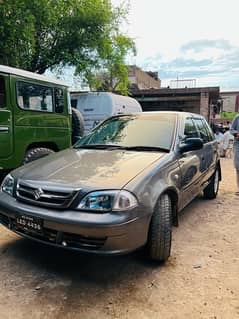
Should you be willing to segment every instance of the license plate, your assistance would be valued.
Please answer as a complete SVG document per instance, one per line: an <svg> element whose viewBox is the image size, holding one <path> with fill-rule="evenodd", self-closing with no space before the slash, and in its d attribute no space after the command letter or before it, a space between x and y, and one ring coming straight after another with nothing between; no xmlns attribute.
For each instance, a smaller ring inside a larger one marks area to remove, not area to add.
<svg viewBox="0 0 239 319"><path fill-rule="evenodd" d="M16 220L17 225L26 230L35 231L41 231L42 229L42 220L38 218L36 218L31 216L21 215L17 217Z"/></svg>

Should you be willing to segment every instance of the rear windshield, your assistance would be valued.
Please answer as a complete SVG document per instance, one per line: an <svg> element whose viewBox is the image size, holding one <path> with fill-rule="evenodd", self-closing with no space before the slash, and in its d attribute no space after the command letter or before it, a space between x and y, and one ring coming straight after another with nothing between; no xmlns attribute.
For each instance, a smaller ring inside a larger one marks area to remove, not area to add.
<svg viewBox="0 0 239 319"><path fill-rule="evenodd" d="M138 115L127 115L125 116L113 117L105 121L99 126L94 129L90 134L86 136L77 143L75 146L101 144L109 144L118 145L124 147L138 146L157 147L170 150L172 144L176 119L176 114L168 114L164 113L160 114L152 114L150 115L146 114Z"/></svg>

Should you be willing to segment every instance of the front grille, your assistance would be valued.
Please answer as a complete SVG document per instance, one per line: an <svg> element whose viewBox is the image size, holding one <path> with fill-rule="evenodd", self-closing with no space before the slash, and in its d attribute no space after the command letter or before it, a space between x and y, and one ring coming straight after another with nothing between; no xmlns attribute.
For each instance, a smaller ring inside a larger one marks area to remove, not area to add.
<svg viewBox="0 0 239 319"><path fill-rule="evenodd" d="M29 202L34 205L41 206L59 208L65 208L69 206L74 199L77 193L77 191L67 191L63 190L61 191L57 190L47 189L47 187L35 187L31 185L29 185L23 182L19 182L17 186L17 189L16 194L18 199L24 201Z"/></svg>

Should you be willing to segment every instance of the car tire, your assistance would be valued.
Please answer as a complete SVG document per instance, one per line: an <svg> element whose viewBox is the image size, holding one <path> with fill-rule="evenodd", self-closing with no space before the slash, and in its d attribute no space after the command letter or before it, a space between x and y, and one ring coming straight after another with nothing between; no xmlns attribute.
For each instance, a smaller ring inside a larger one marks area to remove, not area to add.
<svg viewBox="0 0 239 319"><path fill-rule="evenodd" d="M149 231L148 242L148 251L150 259L157 261L166 261L170 255L171 250L172 230L172 217L173 211L172 206L172 202L168 194L162 194L159 199L152 217Z"/></svg>
<svg viewBox="0 0 239 319"><path fill-rule="evenodd" d="M28 150L25 155L23 162L23 164L26 164L38 159L46 156L50 154L54 153L54 151L50 149L41 147L37 148L33 148Z"/></svg>
<svg viewBox="0 0 239 319"><path fill-rule="evenodd" d="M209 183L203 191L204 197L207 199L215 199L217 195L219 187L219 178L220 174L219 172L219 168L217 167L214 173L211 178L210 177Z"/></svg>
<svg viewBox="0 0 239 319"><path fill-rule="evenodd" d="M84 120L81 114L77 109L73 108L72 109L72 145L76 143L78 139L84 135Z"/></svg>

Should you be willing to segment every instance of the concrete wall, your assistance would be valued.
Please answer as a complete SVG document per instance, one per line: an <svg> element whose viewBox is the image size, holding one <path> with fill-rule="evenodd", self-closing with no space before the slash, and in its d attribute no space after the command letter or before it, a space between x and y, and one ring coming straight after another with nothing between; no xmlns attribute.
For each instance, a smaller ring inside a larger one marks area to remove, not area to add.
<svg viewBox="0 0 239 319"><path fill-rule="evenodd" d="M205 87L201 88L189 88L179 89L163 88L156 90L135 90L131 91L133 97L137 99L141 105L144 111L158 111L162 110L181 111L196 113L203 115L209 122L212 119L213 115L212 111L213 105L218 101L219 97L219 87Z"/></svg>
<svg viewBox="0 0 239 319"><path fill-rule="evenodd" d="M202 91L200 95L200 114L203 115L208 121L210 118L210 109L209 100L209 96L208 92Z"/></svg>
<svg viewBox="0 0 239 319"><path fill-rule="evenodd" d="M144 89L159 89L161 86L161 81L160 79L156 79L152 76L151 76L146 72L135 66L130 66L129 69L129 79L131 86L134 86L141 90Z"/></svg>
<svg viewBox="0 0 239 319"><path fill-rule="evenodd" d="M222 101L222 111L231 112L239 112L239 108L238 101L239 103L239 98L236 98L239 96L239 92L237 91L232 91L230 92L221 92L220 94Z"/></svg>

